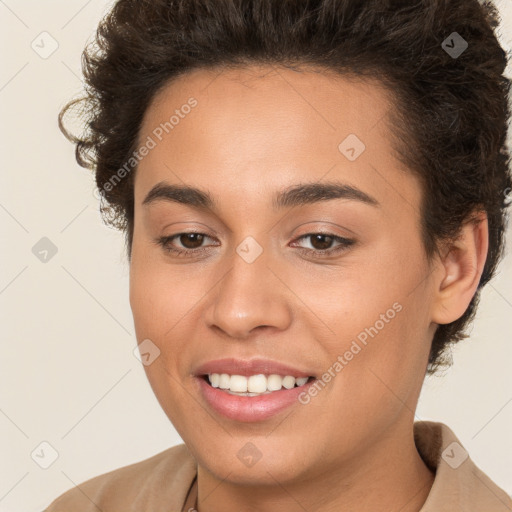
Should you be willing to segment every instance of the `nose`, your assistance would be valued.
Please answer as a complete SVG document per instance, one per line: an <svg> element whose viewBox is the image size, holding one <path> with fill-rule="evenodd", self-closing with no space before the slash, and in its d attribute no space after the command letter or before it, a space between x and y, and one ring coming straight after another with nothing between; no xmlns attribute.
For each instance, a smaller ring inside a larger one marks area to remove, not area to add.
<svg viewBox="0 0 512 512"><path fill-rule="evenodd" d="M237 340L250 338L254 331L259 331L263 329L284 330L289 327L292 317L292 310L288 301L293 295L283 282L283 277L277 278L277 271L268 267L265 252L250 264L236 253L233 255L231 267L217 285L215 293L211 293L211 301L206 311L206 322L210 328L219 329L228 336Z"/></svg>

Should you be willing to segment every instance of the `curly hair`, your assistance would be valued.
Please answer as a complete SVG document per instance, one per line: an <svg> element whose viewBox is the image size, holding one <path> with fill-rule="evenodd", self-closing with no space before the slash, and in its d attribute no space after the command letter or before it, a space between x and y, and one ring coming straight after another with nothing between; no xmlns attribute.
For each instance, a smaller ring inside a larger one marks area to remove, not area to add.
<svg viewBox="0 0 512 512"><path fill-rule="evenodd" d="M455 322L438 326L432 341L427 370L428 375L451 363L449 345L468 337L465 330L474 318L481 288L494 276L503 251L508 206L507 195L511 191L510 152L506 145L510 114L509 97L511 82L504 74L508 59L494 32L501 21L496 7L489 1L463 0L263 0L118 0L100 23L94 38L81 54L86 94L69 102L59 113L59 128L76 146L76 159L80 165L93 170L100 195L100 210L105 223L124 232L127 254L131 261L134 209L133 183L137 165L127 171L126 162L133 159L138 143L138 134L146 109L158 91L177 78L197 68L222 69L241 67L259 63L286 66L310 66L348 76L377 80L391 92L396 105L391 114L394 146L401 161L421 180L423 194L420 209L425 250L430 261L442 242L456 239L463 224L475 218L475 213L486 212L489 224L489 251L479 286L465 313ZM85 121L82 136L75 136L62 124L65 113L79 106ZM450 54L448 47L454 47L454 36L468 45L461 55Z"/></svg>

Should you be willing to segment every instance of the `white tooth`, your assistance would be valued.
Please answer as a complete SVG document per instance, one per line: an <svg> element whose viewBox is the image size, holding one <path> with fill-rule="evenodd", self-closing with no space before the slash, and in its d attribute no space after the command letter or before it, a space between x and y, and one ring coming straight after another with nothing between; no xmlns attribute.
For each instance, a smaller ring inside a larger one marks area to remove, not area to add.
<svg viewBox="0 0 512 512"><path fill-rule="evenodd" d="M285 376L282 380L282 385L287 389L292 389L295 385L295 378L292 376Z"/></svg>
<svg viewBox="0 0 512 512"><path fill-rule="evenodd" d="M283 380L281 376L276 374L272 374L268 376L267 381L267 389L270 391L276 391L281 389L282 385L282 380Z"/></svg>
<svg viewBox="0 0 512 512"><path fill-rule="evenodd" d="M254 396L280 390L284 387L286 389L291 389L296 386L302 386L308 381L308 377L302 377L298 378L288 375L283 377L277 374L272 374L267 377L263 374L253 375L249 377L239 375L219 374L213 373L208 375L209 381L213 387L222 389L234 394L249 396Z"/></svg>
<svg viewBox="0 0 512 512"><path fill-rule="evenodd" d="M225 374L220 374L219 383L219 388L222 389L229 389L230 385L230 377L229 375L224 373Z"/></svg>
<svg viewBox="0 0 512 512"><path fill-rule="evenodd" d="M212 387L216 388L219 387L220 375L215 373L214 374L208 375L210 383L211 383Z"/></svg>
<svg viewBox="0 0 512 512"><path fill-rule="evenodd" d="M230 383L229 388L231 391L238 392L247 392L248 381L247 377L239 375L232 375L230 379Z"/></svg>
<svg viewBox="0 0 512 512"><path fill-rule="evenodd" d="M297 386L301 386L305 384L308 380L308 377L300 377L302 378L297 378L295 379Z"/></svg>
<svg viewBox="0 0 512 512"><path fill-rule="evenodd" d="M267 391L267 379L264 374L254 375L249 377L248 381L247 390L252 393L262 393Z"/></svg>

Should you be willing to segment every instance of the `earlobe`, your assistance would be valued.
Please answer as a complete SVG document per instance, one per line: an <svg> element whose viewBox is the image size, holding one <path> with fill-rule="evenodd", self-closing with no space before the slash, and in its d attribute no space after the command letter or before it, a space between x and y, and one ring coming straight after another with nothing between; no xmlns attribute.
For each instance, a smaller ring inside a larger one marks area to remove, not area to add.
<svg viewBox="0 0 512 512"><path fill-rule="evenodd" d="M441 271L436 286L432 314L432 322L439 324L448 324L460 318L466 310L477 289L483 270L487 256L488 248L488 220L485 213L481 213L476 219L465 224L462 229L459 237L447 247L441 260Z"/></svg>

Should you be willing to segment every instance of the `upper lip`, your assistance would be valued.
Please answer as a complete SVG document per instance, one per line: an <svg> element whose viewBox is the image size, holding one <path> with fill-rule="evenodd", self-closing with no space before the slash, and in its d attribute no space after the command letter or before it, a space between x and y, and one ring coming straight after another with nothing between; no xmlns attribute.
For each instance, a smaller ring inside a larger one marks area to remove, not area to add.
<svg viewBox="0 0 512 512"><path fill-rule="evenodd" d="M284 376L303 377L309 377L314 375L310 372L301 370L290 365L266 359L258 359L244 360L232 358L223 358L225 359L212 360L198 366L195 370L195 375L200 376L213 373L235 375L249 376L259 374L266 374L264 375L276 374Z"/></svg>

